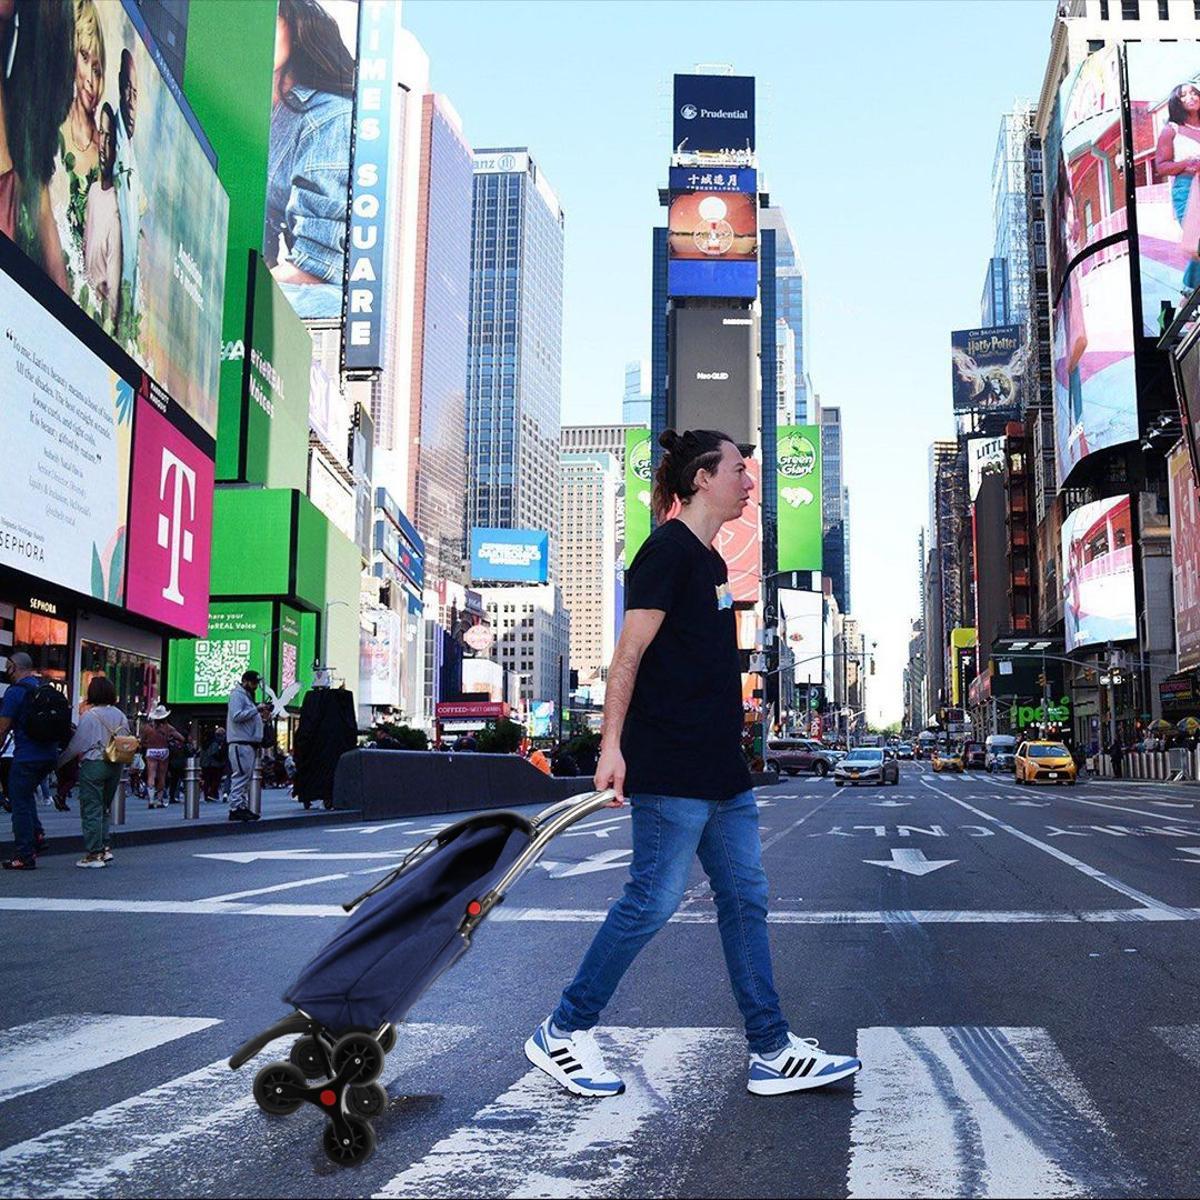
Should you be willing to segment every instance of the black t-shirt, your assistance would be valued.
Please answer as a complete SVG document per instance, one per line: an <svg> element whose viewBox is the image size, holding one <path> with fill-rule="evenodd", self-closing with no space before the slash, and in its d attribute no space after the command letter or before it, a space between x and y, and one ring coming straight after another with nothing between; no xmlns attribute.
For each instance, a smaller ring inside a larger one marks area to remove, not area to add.
<svg viewBox="0 0 1200 1200"><path fill-rule="evenodd" d="M750 774L741 749L743 718L740 665L734 613L725 562L717 551L704 545L680 520L671 520L658 527L645 542L626 573L626 609L657 609L666 614L658 632L642 657L620 742L626 765L626 792L681 796L721 802L752 788Z"/></svg>

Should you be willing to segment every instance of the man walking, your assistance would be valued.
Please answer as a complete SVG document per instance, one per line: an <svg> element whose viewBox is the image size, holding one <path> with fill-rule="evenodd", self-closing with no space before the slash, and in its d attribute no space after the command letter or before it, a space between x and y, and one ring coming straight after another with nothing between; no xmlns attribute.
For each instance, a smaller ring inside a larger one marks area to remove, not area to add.
<svg viewBox="0 0 1200 1200"><path fill-rule="evenodd" d="M231 772L229 820L252 821L258 820L260 814L252 811L249 805L248 791L259 749L263 739L263 712L270 709L270 705L256 705L254 699L261 677L257 671L249 670L244 673L240 684L230 695L227 712L226 735Z"/></svg>
<svg viewBox="0 0 1200 1200"><path fill-rule="evenodd" d="M590 1032L638 952L669 919L682 899L694 856L698 856L713 888L724 958L749 1041L748 1091L768 1095L819 1087L854 1074L862 1066L856 1058L822 1053L814 1039L800 1039L790 1032L775 990L767 928L768 884L761 857L757 807L741 745L743 718L740 669L732 596L725 562L711 544L722 526L742 514L753 486L740 450L728 436L714 431L666 432L659 439L666 451L655 479L654 504L661 523L644 544L626 575L626 617L609 673L600 756L593 782L632 799L633 862L623 896L613 905L553 1014L541 1023L524 1045L527 1058L572 1093L608 1097L625 1091L621 1078L608 1068ZM665 520L677 500L682 505L677 519Z"/></svg>
<svg viewBox="0 0 1200 1200"><path fill-rule="evenodd" d="M65 696L49 687L43 688L43 680L34 672L32 659L27 653L18 651L8 657L8 676L10 683L0 703L0 742L12 733L14 746L13 760L8 779L8 794L11 807L15 854L0 864L7 870L36 870L36 855L45 843L45 834L37 812L36 793L39 786L53 770L58 754L70 731L70 706Z"/></svg>

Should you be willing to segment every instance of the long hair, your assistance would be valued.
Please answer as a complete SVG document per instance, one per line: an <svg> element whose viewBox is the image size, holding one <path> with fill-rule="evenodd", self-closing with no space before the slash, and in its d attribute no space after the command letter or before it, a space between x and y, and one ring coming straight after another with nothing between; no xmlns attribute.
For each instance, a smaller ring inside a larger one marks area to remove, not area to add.
<svg viewBox="0 0 1200 1200"><path fill-rule="evenodd" d="M659 443L665 451L655 476L652 505L659 521L665 518L676 498L686 504L696 492L695 477L699 470L714 472L719 464L725 442L736 445L732 437L724 432L709 430L691 430L680 434L669 428L659 436Z"/></svg>
<svg viewBox="0 0 1200 1200"><path fill-rule="evenodd" d="M288 95L291 88L298 86L350 98L353 94L355 70L354 60L344 43L336 21L314 0L279 0L278 15L287 25L290 41L290 54L279 71L284 103L298 111L303 107Z"/></svg>
<svg viewBox="0 0 1200 1200"><path fill-rule="evenodd" d="M1168 118L1173 124L1179 125L1188 123L1188 114L1182 103L1182 91L1188 87L1200 92L1200 85L1193 80L1187 80L1173 88L1170 95L1167 108Z"/></svg>
<svg viewBox="0 0 1200 1200"><path fill-rule="evenodd" d="M3 85L7 113L9 146L16 170L27 192L38 194L38 187L48 182L54 170L59 130L70 109L74 92L75 20L71 5L64 3L44 3L40 0L19 0L15 11L19 22L19 33L10 28L0 69L4 68L13 35L17 38L11 73Z"/></svg>

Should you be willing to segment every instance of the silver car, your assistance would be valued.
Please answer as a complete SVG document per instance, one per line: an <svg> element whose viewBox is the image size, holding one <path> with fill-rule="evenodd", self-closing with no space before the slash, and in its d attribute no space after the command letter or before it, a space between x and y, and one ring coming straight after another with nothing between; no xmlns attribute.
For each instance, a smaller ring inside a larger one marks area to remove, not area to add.
<svg viewBox="0 0 1200 1200"><path fill-rule="evenodd" d="M851 750L836 766L833 775L836 786L841 787L846 784L873 783L882 785L888 783L898 787L899 779L899 763L895 756L881 748L862 747Z"/></svg>

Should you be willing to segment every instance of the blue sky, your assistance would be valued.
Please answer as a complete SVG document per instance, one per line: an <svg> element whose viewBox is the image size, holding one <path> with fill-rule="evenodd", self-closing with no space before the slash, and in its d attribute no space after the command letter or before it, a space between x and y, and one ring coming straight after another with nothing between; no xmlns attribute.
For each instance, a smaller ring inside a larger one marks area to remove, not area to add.
<svg viewBox="0 0 1200 1200"><path fill-rule="evenodd" d="M432 88L451 97L473 146L527 145L560 198L566 217L563 420L568 423L619 420L624 361L649 355L651 228L663 220L656 188L665 183L670 145L670 77L702 63L723 62L758 79L758 152L773 203L784 207L806 269L809 289L808 370L823 403L842 405L852 528L852 610L879 648L868 703L872 718L897 718L910 619L917 613L917 532L928 517L927 447L935 437L951 435L949 331L977 324L984 269L992 247L991 170L1001 115L1018 95L1037 99L1056 6L1053 0L865 0L716 3L658 0L552 3L404 0L404 20L431 56Z"/></svg>

